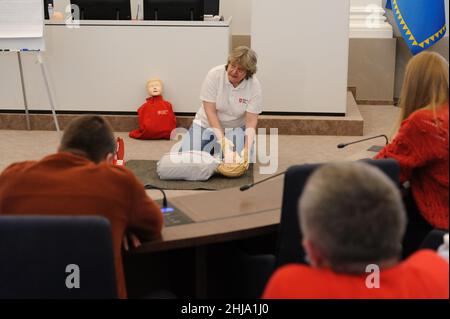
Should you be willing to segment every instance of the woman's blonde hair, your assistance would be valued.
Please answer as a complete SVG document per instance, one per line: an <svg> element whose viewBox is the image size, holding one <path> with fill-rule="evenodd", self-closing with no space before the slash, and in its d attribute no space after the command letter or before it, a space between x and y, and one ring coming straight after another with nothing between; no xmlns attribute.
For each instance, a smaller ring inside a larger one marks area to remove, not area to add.
<svg viewBox="0 0 450 319"><path fill-rule="evenodd" d="M416 110L426 107L435 112L437 108L449 100L449 66L444 57L434 52L422 52L411 59L407 65L401 93L399 104L401 110L399 120L395 131L397 131L402 121L409 117Z"/></svg>
<svg viewBox="0 0 450 319"><path fill-rule="evenodd" d="M245 69L246 73L246 79L250 78L256 73L257 69L257 56L255 52L251 49L245 46L240 46L235 48L229 56L226 68L227 69L230 64L239 66Z"/></svg>

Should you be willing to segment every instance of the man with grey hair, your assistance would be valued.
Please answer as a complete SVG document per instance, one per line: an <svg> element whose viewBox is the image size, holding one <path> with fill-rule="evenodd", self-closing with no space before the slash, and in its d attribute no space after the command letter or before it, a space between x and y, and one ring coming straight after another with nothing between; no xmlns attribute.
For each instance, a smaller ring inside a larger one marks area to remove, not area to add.
<svg viewBox="0 0 450 319"><path fill-rule="evenodd" d="M323 165L312 174L306 185L299 202L299 217L303 239L302 244L307 254L311 267L298 264L287 265L277 270L269 281L264 293L263 298L449 298L449 264L434 252L426 250L418 251L405 261L400 262L402 240L406 225L406 215L399 190L389 178L377 168L362 162L348 162Z"/></svg>

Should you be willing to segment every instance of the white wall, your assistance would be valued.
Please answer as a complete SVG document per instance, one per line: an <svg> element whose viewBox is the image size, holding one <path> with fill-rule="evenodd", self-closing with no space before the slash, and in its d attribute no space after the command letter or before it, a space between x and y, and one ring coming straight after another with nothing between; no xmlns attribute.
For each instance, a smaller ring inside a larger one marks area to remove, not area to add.
<svg viewBox="0 0 450 319"><path fill-rule="evenodd" d="M251 18L252 0L220 0L220 14L225 17L226 20L229 16L233 18L232 23L231 33L234 35L250 35L251 31Z"/></svg>
<svg viewBox="0 0 450 319"><path fill-rule="evenodd" d="M104 111L133 112L142 104L146 97L145 84L149 78L159 77L164 83L164 97L171 102L176 112L196 112L200 104L198 93L205 75L210 68L226 61L230 47L230 32L226 22L211 22L207 23L191 22L181 23L177 22L167 23L150 21L100 22L90 21L78 28L68 29L63 23L46 25L45 32L46 50L43 54L55 100L56 110L73 111ZM0 109L23 109L17 57L9 53L0 55L0 98ZM24 74L29 110L49 110L48 101L42 76L34 52L22 53ZM165 43L156 47L153 43Z"/></svg>
<svg viewBox="0 0 450 319"><path fill-rule="evenodd" d="M233 35L251 35L251 0L221 0L220 9L220 14L227 18L231 16L233 17L232 27L231 31ZM383 3L383 9L387 0L350 0L351 5L361 5L374 3L379 4ZM446 5L447 25L447 30L449 30L449 0L445 0ZM130 0L133 1L140 1L138 0ZM337 1L335 0L327 0L330 1ZM275 4L278 1L274 1Z"/></svg>
<svg viewBox="0 0 450 319"><path fill-rule="evenodd" d="M253 0L252 20L252 47L258 54L259 58L258 65L259 69L257 76L261 83L263 90L263 111L317 113L346 113L349 29L349 17L350 9L349 0L329 0L313 1L281 0L286 11L273 10L273 0ZM323 21L310 13L319 13Z"/></svg>
<svg viewBox="0 0 450 319"><path fill-rule="evenodd" d="M251 35L251 18L252 0L220 0L220 14L227 18L231 16L233 17L231 32L234 35ZM374 3L378 4L382 2L383 8L385 7L386 0L350 0L351 5L361 5ZM56 10L64 11L64 6L71 0L54 0ZM141 12L140 17L142 17L142 0L131 0L131 11L134 18L136 13L137 3L141 3ZM446 6L447 26L447 30L449 30L449 0L445 0ZM335 0L327 0L330 1L337 1Z"/></svg>

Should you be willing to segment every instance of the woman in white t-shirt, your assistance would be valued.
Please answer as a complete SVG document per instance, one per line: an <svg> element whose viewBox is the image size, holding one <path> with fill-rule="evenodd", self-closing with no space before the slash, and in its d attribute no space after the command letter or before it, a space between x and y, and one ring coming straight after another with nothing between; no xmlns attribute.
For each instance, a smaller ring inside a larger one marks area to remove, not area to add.
<svg viewBox="0 0 450 319"><path fill-rule="evenodd" d="M197 150L212 152L216 155L222 150L225 160L227 149L239 158L245 156L248 160L249 145L253 145L258 116L262 111L262 100L260 83L254 75L257 70L257 57L255 52L247 47L242 46L233 50L228 59L228 64L215 67L209 71L203 83L200 96L202 104L188 133L184 135L182 142L182 151Z"/></svg>

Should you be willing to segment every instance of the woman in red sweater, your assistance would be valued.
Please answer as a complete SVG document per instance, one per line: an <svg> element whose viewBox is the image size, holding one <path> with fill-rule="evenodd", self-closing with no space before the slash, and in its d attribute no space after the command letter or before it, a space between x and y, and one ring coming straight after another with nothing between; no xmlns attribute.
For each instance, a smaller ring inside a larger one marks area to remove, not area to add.
<svg viewBox="0 0 450 319"><path fill-rule="evenodd" d="M425 236L433 227L448 230L449 218L449 110L448 102L449 98L449 73L448 62L439 54L431 52L424 52L411 59L407 66L400 99L401 114L397 132L392 142L379 153L375 158L394 158L399 162L401 169L401 174L400 178L402 183L409 182L410 186L410 195L405 200L408 211L409 222L404 244L404 256L408 255L418 247Z"/></svg>

